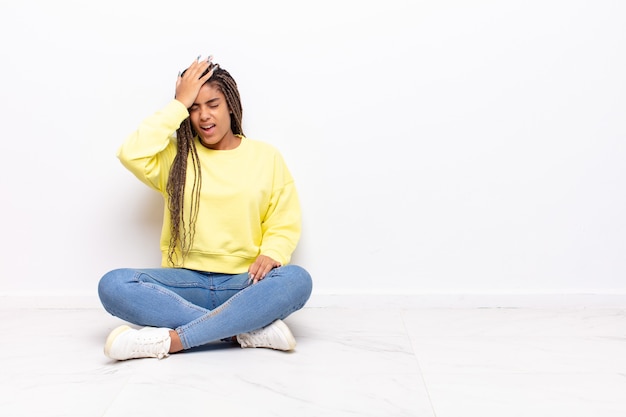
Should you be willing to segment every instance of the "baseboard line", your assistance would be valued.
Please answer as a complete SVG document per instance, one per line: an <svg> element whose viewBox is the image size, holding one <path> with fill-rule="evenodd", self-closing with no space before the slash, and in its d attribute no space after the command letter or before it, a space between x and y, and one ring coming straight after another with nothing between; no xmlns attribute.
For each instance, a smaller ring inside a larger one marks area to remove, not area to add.
<svg viewBox="0 0 626 417"><path fill-rule="evenodd" d="M598 292L561 292L518 292L514 293L498 292L472 293L447 293L443 292L419 293L401 293L368 291L352 292L348 290L314 291L305 308L363 308L367 309L388 308L410 309L431 308L626 308L626 291ZM75 292L40 292L35 294L22 292L0 292L0 309L87 309L102 308L96 294Z"/></svg>

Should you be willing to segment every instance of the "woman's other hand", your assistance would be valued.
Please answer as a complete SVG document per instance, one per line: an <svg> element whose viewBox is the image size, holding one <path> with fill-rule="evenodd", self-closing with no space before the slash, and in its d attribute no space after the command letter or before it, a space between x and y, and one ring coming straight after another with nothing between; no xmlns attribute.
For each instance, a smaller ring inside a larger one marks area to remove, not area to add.
<svg viewBox="0 0 626 417"><path fill-rule="evenodd" d="M253 284L265 278L266 275L273 269L281 266L281 264L273 259L265 255L259 255L253 264L250 266L248 271L249 277Z"/></svg>

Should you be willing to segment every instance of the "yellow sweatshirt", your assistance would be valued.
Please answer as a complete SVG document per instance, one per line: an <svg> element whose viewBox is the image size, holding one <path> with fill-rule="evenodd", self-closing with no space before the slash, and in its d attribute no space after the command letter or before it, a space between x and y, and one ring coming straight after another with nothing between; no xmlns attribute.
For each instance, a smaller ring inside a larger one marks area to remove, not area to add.
<svg viewBox="0 0 626 417"><path fill-rule="evenodd" d="M232 150L212 150L201 145L196 136L196 145L201 166L202 184L199 210L196 225L196 232L190 252L179 265L168 264L168 253L170 238L170 217L166 187L170 168L176 154L175 131L189 114L184 105L175 99L160 111L144 120L136 131L130 135L119 149L117 155L125 167L144 183L160 192L165 200L164 218L161 236L162 267L174 266L203 271L225 273L244 273L260 253L285 265L289 262L299 240L301 229L301 214L299 201L293 179L280 153L271 145L243 137L240 145ZM185 200L185 219L189 219L190 194L193 171L190 157ZM183 258L177 253L178 262Z"/></svg>

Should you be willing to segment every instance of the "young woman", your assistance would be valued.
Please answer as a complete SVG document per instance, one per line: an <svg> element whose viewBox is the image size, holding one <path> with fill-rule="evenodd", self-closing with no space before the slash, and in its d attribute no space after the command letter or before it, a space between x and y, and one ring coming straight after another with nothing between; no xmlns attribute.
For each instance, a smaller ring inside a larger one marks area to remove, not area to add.
<svg viewBox="0 0 626 417"><path fill-rule="evenodd" d="M311 294L312 282L307 270L288 263L300 237L300 206L293 179L280 153L268 144L245 137L242 128L242 107L238 89L233 77L209 58L205 60L196 59L177 79L175 99L155 114L143 121L136 132L130 135L117 153L124 166L143 182L163 195L166 203L161 237L162 267L149 269L116 269L101 277L98 290L101 303L110 314L143 328L137 329L124 325L113 330L107 338L104 349L107 356L119 360L148 357L164 358L172 353L220 340L237 341L241 347L264 347L287 351L295 349L295 339L282 319L303 307Z"/></svg>

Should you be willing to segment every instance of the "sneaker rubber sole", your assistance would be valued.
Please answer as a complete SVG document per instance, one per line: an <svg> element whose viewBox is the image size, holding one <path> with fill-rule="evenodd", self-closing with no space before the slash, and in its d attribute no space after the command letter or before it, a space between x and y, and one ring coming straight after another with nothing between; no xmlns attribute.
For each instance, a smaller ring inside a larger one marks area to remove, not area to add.
<svg viewBox="0 0 626 417"><path fill-rule="evenodd" d="M129 330L131 330L131 327L127 325L121 325L113 330L109 335L106 340L104 350L104 352L107 357L111 357L110 354L111 349L114 342L117 337L121 334Z"/></svg>
<svg viewBox="0 0 626 417"><path fill-rule="evenodd" d="M280 349L278 350L290 351L295 349L296 345L296 340L288 326L281 320L277 320L272 324L280 328L281 331L287 342L288 346L286 349Z"/></svg>

